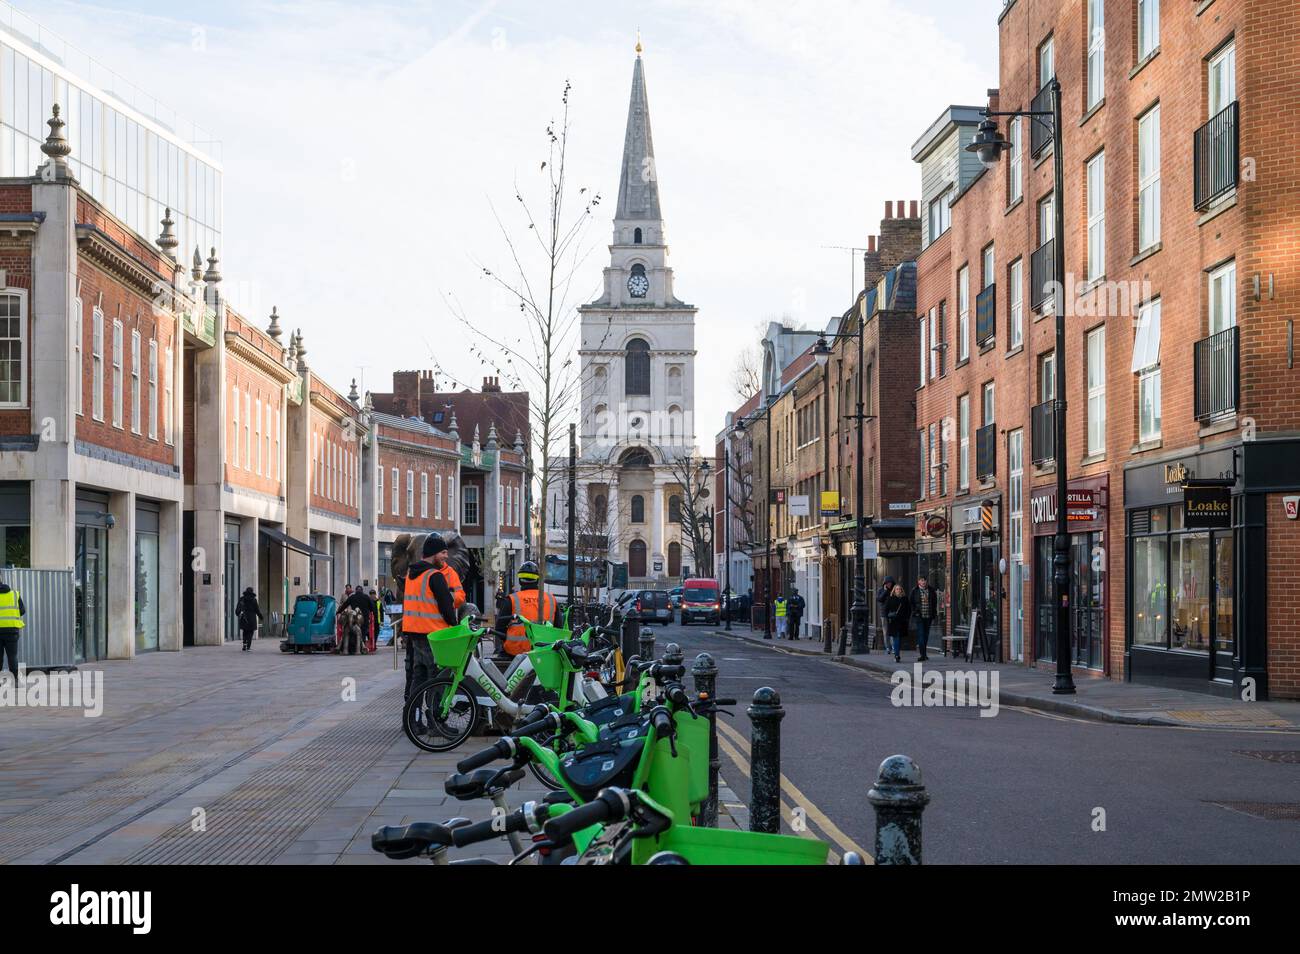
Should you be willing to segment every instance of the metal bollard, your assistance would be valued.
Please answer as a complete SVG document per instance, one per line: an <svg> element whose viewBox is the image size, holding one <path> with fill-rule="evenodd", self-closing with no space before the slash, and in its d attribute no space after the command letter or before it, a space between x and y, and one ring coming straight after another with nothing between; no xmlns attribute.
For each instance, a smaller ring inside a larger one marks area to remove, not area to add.
<svg viewBox="0 0 1300 954"><path fill-rule="evenodd" d="M649 626L641 626L639 634L639 655L643 661L649 661L655 659L655 638Z"/></svg>
<svg viewBox="0 0 1300 954"><path fill-rule="evenodd" d="M839 640L836 655L842 657L846 655L848 636L849 638L849 624L842 624L840 631Z"/></svg>
<svg viewBox="0 0 1300 954"><path fill-rule="evenodd" d="M751 832L780 833L780 724L785 714L778 691L766 686L756 691L747 712L751 721L751 779L750 828Z"/></svg>
<svg viewBox="0 0 1300 954"><path fill-rule="evenodd" d="M908 756L894 755L884 760L879 767L878 777L868 796L876 814L875 860L876 865L920 865L922 861L922 813L930 799L921 780L921 770Z"/></svg>
<svg viewBox="0 0 1300 954"><path fill-rule="evenodd" d="M663 659L666 664L671 665L684 665L684 653L679 644L674 642L666 645Z"/></svg>
<svg viewBox="0 0 1300 954"><path fill-rule="evenodd" d="M717 712L711 709L709 716L709 795L701 811L700 826L717 828L718 820L718 782L720 763L717 735ZM694 684L698 698L713 701L716 697L717 666L709 653L705 652L698 655L692 668Z"/></svg>
<svg viewBox="0 0 1300 954"><path fill-rule="evenodd" d="M639 644L641 629L639 621L632 618L624 618L621 623L621 636L620 640L621 650L625 660L637 655L639 651Z"/></svg>

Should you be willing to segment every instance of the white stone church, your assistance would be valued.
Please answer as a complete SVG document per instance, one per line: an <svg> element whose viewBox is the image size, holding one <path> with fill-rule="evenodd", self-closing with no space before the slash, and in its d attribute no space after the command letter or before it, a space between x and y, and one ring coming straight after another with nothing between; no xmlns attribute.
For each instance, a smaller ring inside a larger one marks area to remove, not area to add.
<svg viewBox="0 0 1300 954"><path fill-rule="evenodd" d="M579 532L602 543L609 560L628 563L629 585L675 580L692 567L691 550L682 533L683 473L697 454L694 423L694 324L697 309L675 297L660 199L640 43L634 68L613 237L601 297L581 308L580 370L582 378L578 481Z"/></svg>

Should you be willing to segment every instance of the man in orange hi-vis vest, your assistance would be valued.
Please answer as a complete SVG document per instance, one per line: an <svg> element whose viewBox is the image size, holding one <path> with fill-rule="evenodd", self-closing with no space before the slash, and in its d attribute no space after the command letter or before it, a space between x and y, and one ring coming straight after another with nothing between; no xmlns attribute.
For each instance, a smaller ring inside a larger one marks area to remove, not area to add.
<svg viewBox="0 0 1300 954"><path fill-rule="evenodd" d="M406 697L436 673L437 669L427 638L427 634L458 625L458 609L467 601L458 573L447 563L447 544L439 533L429 533L422 548L423 558L410 566L404 586L402 629L404 636L414 637L410 641L414 658L409 681L406 688Z"/></svg>
<svg viewBox="0 0 1300 954"><path fill-rule="evenodd" d="M538 591L539 572L536 562L527 561L520 568L517 574L520 590L509 597L512 615L538 623L551 622L555 625L560 625L558 603L552 594ZM514 622L508 627L503 647L507 654L516 655L530 651L532 647L523 622Z"/></svg>

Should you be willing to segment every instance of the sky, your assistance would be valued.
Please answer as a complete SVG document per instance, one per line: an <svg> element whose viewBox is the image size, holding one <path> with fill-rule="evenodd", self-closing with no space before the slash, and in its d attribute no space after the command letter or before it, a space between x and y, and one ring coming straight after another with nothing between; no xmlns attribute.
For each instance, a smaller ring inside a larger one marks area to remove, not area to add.
<svg viewBox="0 0 1300 954"><path fill-rule="evenodd" d="M224 178L223 289L240 312L260 321L276 306L286 328L301 328L312 369L344 393L354 376L369 390L389 391L392 371L440 366L457 382L477 387L491 370L471 348L479 331L507 341L519 334L519 315L482 273L509 263L497 216L518 239L515 192L539 196L548 122L558 114L565 81L572 83L570 181L608 198L595 213L584 247L590 250L575 280L574 303L597 298L611 232L637 32L641 34L660 189L677 296L697 306L696 431L706 449L737 399L730 374L737 350L754 341L759 322L784 316L813 329L852 304L854 254L827 246L861 246L877 229L887 201L920 199L920 168L910 160L910 146L949 103L981 105L997 78L997 18L1003 0L547 0L428 0L424 2L347 3L330 0L225 0L221 3L18 0L15 6L217 137Z"/></svg>

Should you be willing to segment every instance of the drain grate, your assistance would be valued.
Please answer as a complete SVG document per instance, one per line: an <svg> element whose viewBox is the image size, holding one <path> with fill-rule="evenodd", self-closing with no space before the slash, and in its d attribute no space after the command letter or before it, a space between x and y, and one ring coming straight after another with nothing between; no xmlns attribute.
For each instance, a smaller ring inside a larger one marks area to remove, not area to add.
<svg viewBox="0 0 1300 954"><path fill-rule="evenodd" d="M1300 750L1235 750L1233 754L1249 758L1284 764L1300 764Z"/></svg>
<svg viewBox="0 0 1300 954"><path fill-rule="evenodd" d="M1211 804L1265 820L1276 821L1300 821L1300 803L1278 803L1206 800Z"/></svg>

